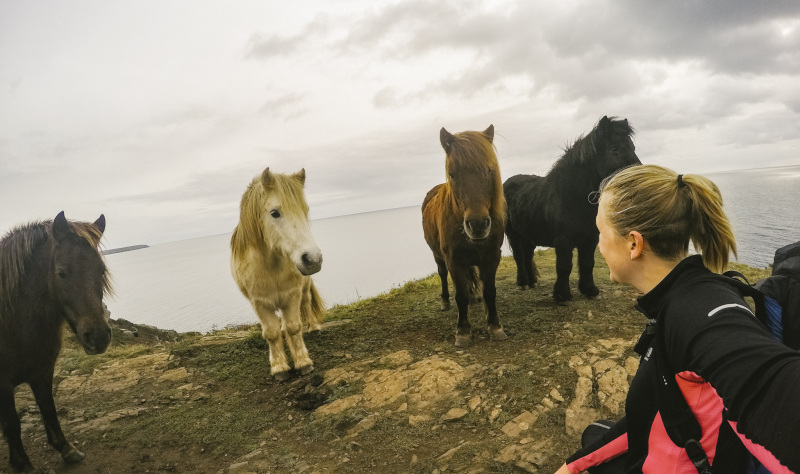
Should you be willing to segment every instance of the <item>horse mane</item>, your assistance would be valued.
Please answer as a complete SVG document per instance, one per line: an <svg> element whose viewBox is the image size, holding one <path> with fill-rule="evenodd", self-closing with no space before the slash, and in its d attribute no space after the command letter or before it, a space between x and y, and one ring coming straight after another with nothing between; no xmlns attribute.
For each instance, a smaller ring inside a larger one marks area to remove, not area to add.
<svg viewBox="0 0 800 474"><path fill-rule="evenodd" d="M281 213L288 214L307 216L309 208L304 196L302 182L292 176L276 173L271 173L273 180L270 184L269 189L265 189L260 176L254 178L242 196L240 204L240 218L231 238L231 250L237 258L242 258L249 247L264 249L268 244L264 230L264 213L268 211L265 207L268 196L272 193L278 194L281 204Z"/></svg>
<svg viewBox="0 0 800 474"><path fill-rule="evenodd" d="M579 136L572 144L563 148L564 154L554 164L551 169L551 172L556 170L564 166L572 166L586 164L589 159L597 153L597 143L599 140L599 121L588 134ZM610 125L611 129L616 133L621 133L631 137L635 134L635 130L628 124L627 120L621 119L617 117L609 117Z"/></svg>
<svg viewBox="0 0 800 474"><path fill-rule="evenodd" d="M35 250L52 236L52 220L33 222L13 228L0 240L0 310L10 310L19 293L21 283L24 278L26 269ZM66 221L77 238L86 240L96 249L102 239L102 233L94 224L83 222ZM112 290L108 271L104 263L103 284L103 294L110 294ZM98 251L98 257L103 261L102 254ZM6 311L0 311L1 315Z"/></svg>
<svg viewBox="0 0 800 474"><path fill-rule="evenodd" d="M462 166L474 169L481 169L488 165L491 169L495 192L492 201L490 212L492 220L505 225L506 217L506 202L504 194L499 164L496 153L496 148L493 142L487 139L483 132L470 131L453 134L453 139L449 153L450 157L456 160ZM450 183L449 172L447 172L446 181L447 185L445 191L448 195L452 193Z"/></svg>

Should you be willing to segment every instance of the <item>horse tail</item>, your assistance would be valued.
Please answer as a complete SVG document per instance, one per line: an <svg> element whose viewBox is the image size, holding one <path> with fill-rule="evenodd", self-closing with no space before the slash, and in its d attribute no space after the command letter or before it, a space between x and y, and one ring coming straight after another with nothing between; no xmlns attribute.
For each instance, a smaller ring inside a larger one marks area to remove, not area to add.
<svg viewBox="0 0 800 474"><path fill-rule="evenodd" d="M324 318L325 309L325 305L312 280L309 285L307 290L303 296L303 303L301 306L301 319L304 333L321 329L321 324Z"/></svg>

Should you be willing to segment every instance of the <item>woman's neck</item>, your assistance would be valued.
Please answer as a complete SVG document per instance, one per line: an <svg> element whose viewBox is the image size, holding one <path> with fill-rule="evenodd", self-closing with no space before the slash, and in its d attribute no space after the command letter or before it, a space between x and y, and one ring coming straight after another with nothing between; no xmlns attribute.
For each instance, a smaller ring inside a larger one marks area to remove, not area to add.
<svg viewBox="0 0 800 474"><path fill-rule="evenodd" d="M640 271L636 272L636 276L635 280L629 283L644 294L648 293L656 286L682 261L685 256L682 256L676 259L666 259L656 256L651 253L641 255L639 264L641 265Z"/></svg>

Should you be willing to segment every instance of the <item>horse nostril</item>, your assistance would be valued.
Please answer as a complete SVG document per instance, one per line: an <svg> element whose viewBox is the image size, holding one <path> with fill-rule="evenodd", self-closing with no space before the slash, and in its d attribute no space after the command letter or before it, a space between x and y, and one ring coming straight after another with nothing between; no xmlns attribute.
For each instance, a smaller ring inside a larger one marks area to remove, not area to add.
<svg viewBox="0 0 800 474"><path fill-rule="evenodd" d="M311 259L309 257L308 253L303 253L301 257L301 259L304 265L306 266L310 266L312 263Z"/></svg>

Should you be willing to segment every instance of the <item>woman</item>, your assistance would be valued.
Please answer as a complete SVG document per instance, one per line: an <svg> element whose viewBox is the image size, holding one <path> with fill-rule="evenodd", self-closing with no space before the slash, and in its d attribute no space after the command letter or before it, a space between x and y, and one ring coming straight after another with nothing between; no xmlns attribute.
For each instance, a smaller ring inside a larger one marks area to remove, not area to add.
<svg viewBox="0 0 800 474"><path fill-rule="evenodd" d="M746 472L747 449L774 473L800 471L800 354L773 340L735 289L710 273L722 271L737 248L730 225L723 211L720 191L709 179L696 175L681 175L660 166L642 165L624 169L601 184L597 225L600 232L599 250L608 263L611 280L630 285L644 293L636 307L651 321L635 349L643 356L629 390L624 419L607 429L567 460L556 474L592 472L698 473L684 448L671 441L665 429L662 406L664 397L658 380L659 368L672 367L672 376L703 431L699 443L716 473ZM701 255L688 256L690 240ZM656 333L664 342L656 345Z"/></svg>

